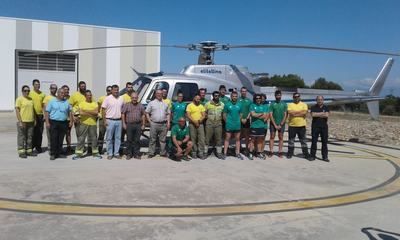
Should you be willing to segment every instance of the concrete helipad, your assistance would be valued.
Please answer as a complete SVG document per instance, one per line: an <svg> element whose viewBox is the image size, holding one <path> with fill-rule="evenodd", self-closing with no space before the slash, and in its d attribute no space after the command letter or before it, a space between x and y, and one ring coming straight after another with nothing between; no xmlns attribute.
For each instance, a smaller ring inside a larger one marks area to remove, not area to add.
<svg viewBox="0 0 400 240"><path fill-rule="evenodd" d="M205 160L193 160L189 162L175 162L165 158L134 160L96 160L89 157L75 162L71 158L49 161L47 152L24 160L18 159L16 152L16 133L12 115L3 113L0 117L3 123L0 127L0 210L0 239L370 239L366 233L369 227L392 235L400 232L400 196L400 150L395 147L382 147L332 141L330 145L330 164L319 160L310 163L298 156L290 159L274 157L266 160L257 159L240 161L232 157L224 161L211 157Z"/></svg>

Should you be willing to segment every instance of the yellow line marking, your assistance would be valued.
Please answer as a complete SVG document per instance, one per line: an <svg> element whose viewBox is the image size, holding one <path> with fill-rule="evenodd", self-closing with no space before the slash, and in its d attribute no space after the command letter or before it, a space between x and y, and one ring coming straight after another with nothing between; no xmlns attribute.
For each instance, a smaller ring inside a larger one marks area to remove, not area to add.
<svg viewBox="0 0 400 240"><path fill-rule="evenodd" d="M0 200L0 209L6 210L54 214L90 215L113 216L201 216L220 215L249 214L301 210L325 207L330 207L361 202L389 196L400 192L400 182L399 173L396 171L396 177L393 181L368 191L351 193L344 195L333 196L324 198L288 201L263 203L240 204L236 205L194 206L177 207L163 206L147 206L149 207L133 206L121 207L115 206L77 205L57 203L33 202L28 202L8 200ZM349 147L368 153L373 154L386 160L390 160L395 164L400 167L400 159L394 157L381 152L354 147Z"/></svg>

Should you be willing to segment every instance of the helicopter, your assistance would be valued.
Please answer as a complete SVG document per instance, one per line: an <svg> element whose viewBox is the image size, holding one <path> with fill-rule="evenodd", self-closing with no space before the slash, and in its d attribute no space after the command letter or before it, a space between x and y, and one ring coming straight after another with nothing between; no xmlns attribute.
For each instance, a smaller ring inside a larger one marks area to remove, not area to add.
<svg viewBox="0 0 400 240"><path fill-rule="evenodd" d="M348 49L313 46L291 45L262 44L256 45L252 44L248 45L238 45L220 44L215 41L203 41L197 44L181 45L133 45L111 46L56 51L56 53L72 51L79 51L112 48L147 47L166 47L183 48L192 51L199 51L197 64L188 65L183 68L180 73L170 74L166 74L162 72L152 73L142 73L131 67L138 77L132 81L134 90L138 93L139 98L139 102L146 106L155 96L155 91L159 89L165 89L169 92L167 97L173 100L178 92L182 92L184 96L184 101L191 101L201 87L206 89L208 94L207 98L211 98L211 92L219 89L219 86L224 85L229 93L240 90L241 87L246 87L251 98L256 93L263 93L267 95L267 100L274 99L274 92L279 89L282 93L282 100L286 102L291 102L293 92L301 93L302 101L309 105L314 104L316 96L323 95L327 105L343 105L349 103L355 103L366 102L372 119L378 119L379 115L379 100L383 99L379 95L383 87L394 61L393 57L400 56L400 54L395 53ZM387 60L368 92L357 90L351 92L336 90L306 89L302 88L288 89L281 89L278 87L261 87L254 85L254 79L247 67L238 65L228 64L215 64L214 57L216 51L226 51L237 48L278 48L301 49L344 52L364 54L369 54L390 56ZM122 89L121 94L125 93L126 89Z"/></svg>

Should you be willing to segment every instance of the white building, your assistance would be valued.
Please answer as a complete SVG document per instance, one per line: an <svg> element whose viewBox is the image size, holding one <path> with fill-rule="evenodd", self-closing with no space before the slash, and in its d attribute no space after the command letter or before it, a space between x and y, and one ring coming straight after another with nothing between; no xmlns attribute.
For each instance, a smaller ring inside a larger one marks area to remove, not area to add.
<svg viewBox="0 0 400 240"><path fill-rule="evenodd" d="M144 45L160 45L160 32L85 25L35 20L0 17L0 66L2 95L0 93L0 110L13 110L16 98L21 94L21 87L26 84L31 87L33 79L39 79L41 83L41 90L48 94L49 84L54 83L60 86L66 84L70 86L71 94L76 90L78 81L86 81L88 89L92 90L94 96L98 97L105 94L105 89L107 85L117 84L123 87L127 81L132 81L136 76L130 67L134 68L141 72L158 72L160 68L160 47L134 48L119 48L71 52L59 54L50 53L46 54L46 51L53 51L71 49L135 44Z"/></svg>

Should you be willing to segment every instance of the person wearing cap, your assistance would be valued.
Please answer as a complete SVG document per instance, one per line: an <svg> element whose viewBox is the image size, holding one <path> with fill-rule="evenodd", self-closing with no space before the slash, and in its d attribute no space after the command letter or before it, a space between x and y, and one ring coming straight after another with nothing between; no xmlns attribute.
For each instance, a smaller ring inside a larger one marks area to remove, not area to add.
<svg viewBox="0 0 400 240"><path fill-rule="evenodd" d="M287 157L289 159L293 157L294 151L294 141L297 134L299 140L301 144L302 152L306 159L310 159L308 151L308 147L306 141L306 117L308 109L308 106L300 100L300 94L296 92L293 95L293 102L288 104L289 128L288 150Z"/></svg>
<svg viewBox="0 0 400 240"><path fill-rule="evenodd" d="M330 112L328 106L324 105L324 100L323 96L317 96L316 100L317 104L311 107L312 123L312 135L311 156L311 160L315 160L317 148L317 144L319 136L321 136L321 148L322 160L329 163L328 154L328 149L327 145L328 139L328 125L327 123Z"/></svg>
<svg viewBox="0 0 400 240"><path fill-rule="evenodd" d="M27 158L27 156L37 156L32 150L32 141L35 122L35 115L34 104L32 100L29 96L30 90L29 86L23 85L21 90L23 95L16 99L16 103L15 108L17 120L18 120L17 125L18 134L17 136L18 150L18 154L20 158Z"/></svg>

